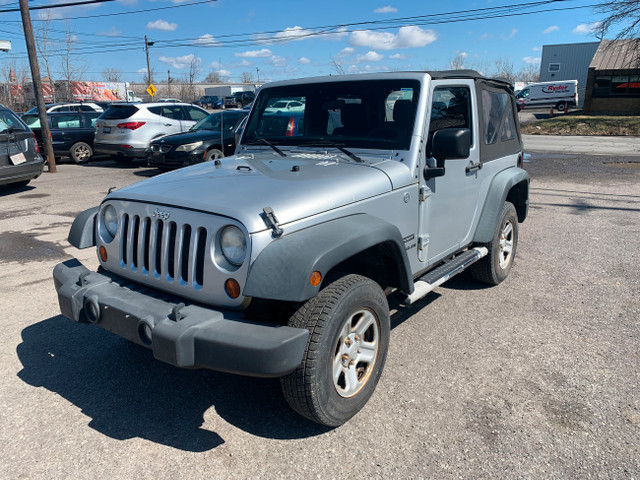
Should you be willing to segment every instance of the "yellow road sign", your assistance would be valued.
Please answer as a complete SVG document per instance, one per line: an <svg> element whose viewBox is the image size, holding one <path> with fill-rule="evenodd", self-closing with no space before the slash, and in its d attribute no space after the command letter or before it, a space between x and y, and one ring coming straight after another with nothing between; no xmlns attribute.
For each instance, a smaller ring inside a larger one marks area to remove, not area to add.
<svg viewBox="0 0 640 480"><path fill-rule="evenodd" d="M146 90L149 95L153 97L157 92L157 90L153 84L150 84Z"/></svg>

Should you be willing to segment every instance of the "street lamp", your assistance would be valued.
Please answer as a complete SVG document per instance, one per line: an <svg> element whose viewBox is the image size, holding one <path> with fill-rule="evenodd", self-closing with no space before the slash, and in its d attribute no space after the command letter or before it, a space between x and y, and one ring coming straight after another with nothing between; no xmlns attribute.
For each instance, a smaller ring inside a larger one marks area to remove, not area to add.
<svg viewBox="0 0 640 480"><path fill-rule="evenodd" d="M149 47L154 45L155 42L149 42L146 35L145 36L145 45L146 55L148 74L148 83L152 85L152 77L150 68L149 53Z"/></svg>

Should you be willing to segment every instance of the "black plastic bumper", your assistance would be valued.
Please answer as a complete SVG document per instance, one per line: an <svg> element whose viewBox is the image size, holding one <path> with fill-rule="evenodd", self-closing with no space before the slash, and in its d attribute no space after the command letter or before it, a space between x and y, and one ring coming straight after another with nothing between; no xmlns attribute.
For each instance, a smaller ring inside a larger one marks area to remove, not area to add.
<svg viewBox="0 0 640 480"><path fill-rule="evenodd" d="M178 367L187 368L205 368L239 374L264 377L279 377L294 371L301 362L309 333L306 329L249 322L240 318L231 318L231 313L190 305L175 312L176 302L157 298L120 285L106 275L90 271L74 258L57 265L52 272L62 314L78 322L90 322L131 341L152 349L155 358ZM151 332L150 338L145 335L144 331Z"/></svg>
<svg viewBox="0 0 640 480"><path fill-rule="evenodd" d="M144 158L146 155L146 148L125 148L118 144L94 143L94 147L93 149L95 155L107 155L124 157L131 158Z"/></svg>

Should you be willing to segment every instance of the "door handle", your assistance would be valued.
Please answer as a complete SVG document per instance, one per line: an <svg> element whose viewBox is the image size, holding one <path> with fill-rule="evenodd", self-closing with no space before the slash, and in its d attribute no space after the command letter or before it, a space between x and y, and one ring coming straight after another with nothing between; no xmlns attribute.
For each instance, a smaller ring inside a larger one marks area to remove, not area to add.
<svg viewBox="0 0 640 480"><path fill-rule="evenodd" d="M166 126L172 126L175 124L168 123L163 124Z"/></svg>
<svg viewBox="0 0 640 480"><path fill-rule="evenodd" d="M476 172L481 169L482 169L483 165L481 162L477 162L477 163L470 162L470 164L466 166L466 170L465 168L467 174L472 172Z"/></svg>

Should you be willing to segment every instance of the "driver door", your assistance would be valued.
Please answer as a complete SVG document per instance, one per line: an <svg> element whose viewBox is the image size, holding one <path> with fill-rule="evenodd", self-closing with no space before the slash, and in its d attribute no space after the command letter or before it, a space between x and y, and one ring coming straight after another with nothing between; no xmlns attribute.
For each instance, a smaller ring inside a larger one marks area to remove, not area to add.
<svg viewBox="0 0 640 480"><path fill-rule="evenodd" d="M475 86L473 80L456 80L455 85L448 81L433 80L431 84L428 130L425 135L427 142L425 161L427 166L435 167L435 160L431 156L431 146L433 135L437 130L444 128L469 128L471 135L471 146L468 158L445 160L445 174L439 177L426 179L422 175L421 182L421 199L419 214L419 246L418 253L420 261L431 265L454 253L471 241L471 230L475 217L480 214L478 200L483 171L480 167L478 118L477 111L473 106L477 104Z"/></svg>

